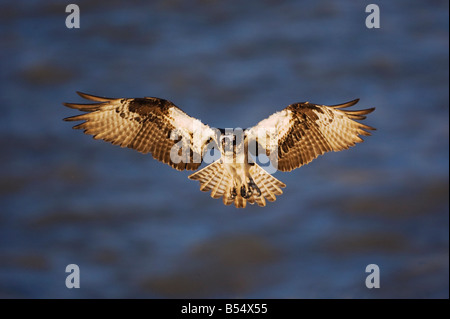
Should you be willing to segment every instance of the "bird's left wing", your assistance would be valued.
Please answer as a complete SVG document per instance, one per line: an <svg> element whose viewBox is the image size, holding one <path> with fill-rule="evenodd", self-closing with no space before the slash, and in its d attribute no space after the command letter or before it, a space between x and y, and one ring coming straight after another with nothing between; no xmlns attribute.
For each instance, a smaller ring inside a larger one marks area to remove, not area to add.
<svg viewBox="0 0 450 319"><path fill-rule="evenodd" d="M371 113L375 108L351 111L342 109L355 105L359 99L342 104L329 106L313 104L308 102L291 104L281 111L275 113L255 126L248 129L246 133L249 140L257 140L266 151L267 155L271 157L272 164L276 161L276 169L283 171L290 171L310 162L318 156L330 151L338 151L346 149L362 141L359 135L371 135L369 131L374 128L354 120L365 120L367 114Z"/></svg>
<svg viewBox="0 0 450 319"><path fill-rule="evenodd" d="M218 133L213 130L199 120L189 116L171 102L166 100L153 97L139 98L105 98L77 92L82 97L97 103L85 104L63 103L68 107L80 110L87 113L66 118L63 120L70 121L85 121L73 127L77 129L83 129L86 134L93 135L94 139L102 139L116 145L131 148L143 153L151 153L154 158L165 163L178 170L196 170L201 164L206 147L209 142L216 139Z"/></svg>

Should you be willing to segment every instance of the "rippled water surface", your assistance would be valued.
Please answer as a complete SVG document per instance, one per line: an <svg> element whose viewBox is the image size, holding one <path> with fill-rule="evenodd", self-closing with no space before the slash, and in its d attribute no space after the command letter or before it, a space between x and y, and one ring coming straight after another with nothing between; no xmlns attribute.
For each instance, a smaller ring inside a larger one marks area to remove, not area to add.
<svg viewBox="0 0 450 319"><path fill-rule="evenodd" d="M381 29L365 28L365 1L151 1L77 1L81 11L81 29L66 29L64 1L0 1L0 177L0 298L164 298L168 297L293 298L448 298L449 274L449 190L448 1L395 1L380 1ZM291 103L305 101L331 105L360 97L360 107L377 107L365 122L378 130L362 144L344 152L327 154L294 172L274 174L287 185L284 194L264 208L250 206L244 210L226 206L200 191L198 183L187 179L189 172L180 172L135 151L96 141L61 120L77 113L60 105L64 102L81 102L77 90L99 95L117 97L155 96L170 99L187 113L214 127L249 127ZM81 269L81 289L65 288L65 266L74 263ZM381 289L366 289L367 264L378 264L381 275Z"/></svg>

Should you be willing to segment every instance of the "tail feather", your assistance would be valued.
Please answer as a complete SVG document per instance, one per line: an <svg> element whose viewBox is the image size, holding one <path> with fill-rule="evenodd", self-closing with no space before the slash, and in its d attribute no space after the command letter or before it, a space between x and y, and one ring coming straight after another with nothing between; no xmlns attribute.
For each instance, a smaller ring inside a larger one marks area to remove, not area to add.
<svg viewBox="0 0 450 319"><path fill-rule="evenodd" d="M208 191L210 190L216 185L214 177L217 176L218 173L223 172L220 162L216 161L210 165L190 175L189 178L190 179L199 181L201 185L200 188L201 191Z"/></svg>
<svg viewBox="0 0 450 319"><path fill-rule="evenodd" d="M230 181L230 177L229 174L227 174L221 173L223 174L219 174L218 181L213 189L211 193L211 197L218 199L218 198L222 197L227 190L227 187Z"/></svg>
<svg viewBox="0 0 450 319"><path fill-rule="evenodd" d="M252 194L252 196L250 196L247 200L252 206L255 202L256 201L255 194Z"/></svg>
<svg viewBox="0 0 450 319"><path fill-rule="evenodd" d="M255 199L259 206L265 206L265 198L270 201L276 201L276 195L280 195L284 192L280 189L286 187L286 185L268 173L262 168L256 164L250 168L250 173L254 181L261 191L261 196L257 196Z"/></svg>
<svg viewBox="0 0 450 319"><path fill-rule="evenodd" d="M203 191L208 191L214 188L217 183L217 181L216 176L219 175L219 171L217 170L215 170L211 172L211 173L204 177L205 182L201 185L200 190Z"/></svg>
<svg viewBox="0 0 450 319"><path fill-rule="evenodd" d="M227 175L229 176L227 183L225 187L225 191L223 197L223 203L228 206L232 204L234 200L233 199L231 195L231 191L234 185L234 182L231 176ZM224 170L225 172L225 169Z"/></svg>
<svg viewBox="0 0 450 319"><path fill-rule="evenodd" d="M257 204L261 207L262 207L266 206L266 202L264 197L262 196L257 196L257 198L255 194L255 199Z"/></svg>
<svg viewBox="0 0 450 319"><path fill-rule="evenodd" d="M231 177L225 169L220 161L217 161L190 175L188 179L197 180L200 182L200 190L205 191L205 192L211 190L211 197L216 198L223 197L223 201L225 205L229 205L234 201L230 197L230 193L229 189L233 186L233 181Z"/></svg>
<svg viewBox="0 0 450 319"><path fill-rule="evenodd" d="M247 199L246 199L239 195L237 195L234 200L234 203L237 208L245 208L246 206Z"/></svg>
<svg viewBox="0 0 450 319"><path fill-rule="evenodd" d="M274 201L276 199L275 195L272 194L272 192L270 192L263 179L263 176L261 175L252 174L254 181L259 188L261 192L262 197L266 198L270 201Z"/></svg>
<svg viewBox="0 0 450 319"><path fill-rule="evenodd" d="M258 194L254 193L252 197L249 200L248 198L249 203L253 205L255 202L259 205L258 206L262 207L266 206L266 202L264 196L258 196Z"/></svg>
<svg viewBox="0 0 450 319"><path fill-rule="evenodd" d="M222 197L224 205L230 205L233 203L238 208L245 208L248 201L252 206L255 202L260 206L266 206L266 199L269 201L276 201L276 195L280 195L284 192L280 189L286 186L286 185L268 173L255 163L249 171L251 177L255 185L259 188L260 193L254 189L250 197L246 198L242 196L240 187L226 169L222 163L218 160L202 169L189 176L189 179L200 181L200 190L205 191L211 191L211 197L218 199Z"/></svg>

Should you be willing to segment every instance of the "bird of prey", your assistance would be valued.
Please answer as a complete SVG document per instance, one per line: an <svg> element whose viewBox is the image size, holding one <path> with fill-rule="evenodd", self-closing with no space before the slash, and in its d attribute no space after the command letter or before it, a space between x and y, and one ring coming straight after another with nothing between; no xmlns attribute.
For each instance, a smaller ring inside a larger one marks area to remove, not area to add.
<svg viewBox="0 0 450 319"><path fill-rule="evenodd" d="M211 191L211 198L222 198L225 205L233 204L239 208L246 207L247 202L261 206L266 206L266 200L274 201L286 185L274 177L254 161L252 155L256 156L265 154L270 160L270 164L278 170L287 172L306 164L326 152L343 150L363 141L359 135L369 136L374 128L356 121L365 119L374 109L350 110L344 109L356 104L359 99L337 105L328 106L305 102L295 103L261 121L255 126L243 130L215 129L188 115L170 101L156 97L134 98L108 98L77 92L82 97L95 103L87 104L64 103L65 106L79 110L85 113L63 119L67 121L84 121L72 128L83 129L84 133L92 135L94 139L101 139L113 144L134 149L142 153L150 153L156 159L178 170L197 170L203 162L205 153L215 147L220 153L220 158L207 166L189 176L189 179L200 181L200 191Z"/></svg>

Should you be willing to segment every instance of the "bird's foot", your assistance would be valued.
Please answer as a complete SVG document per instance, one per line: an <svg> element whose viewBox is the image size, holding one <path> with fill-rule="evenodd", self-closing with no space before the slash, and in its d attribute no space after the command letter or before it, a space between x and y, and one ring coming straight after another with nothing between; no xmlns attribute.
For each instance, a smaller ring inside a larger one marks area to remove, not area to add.
<svg viewBox="0 0 450 319"><path fill-rule="evenodd" d="M250 182L245 185L242 185L240 189L240 194L243 198L248 199L250 198L256 193L258 197L261 196L261 191L257 185L256 185L252 179L251 178Z"/></svg>
<svg viewBox="0 0 450 319"><path fill-rule="evenodd" d="M253 190L251 191L255 191L257 192L257 196L260 197L261 195L261 191L252 178L250 178L250 180L248 184L249 189Z"/></svg>
<svg viewBox="0 0 450 319"><path fill-rule="evenodd" d="M233 187L231 191L230 197L231 199L235 199L235 198L237 195L236 187Z"/></svg>

